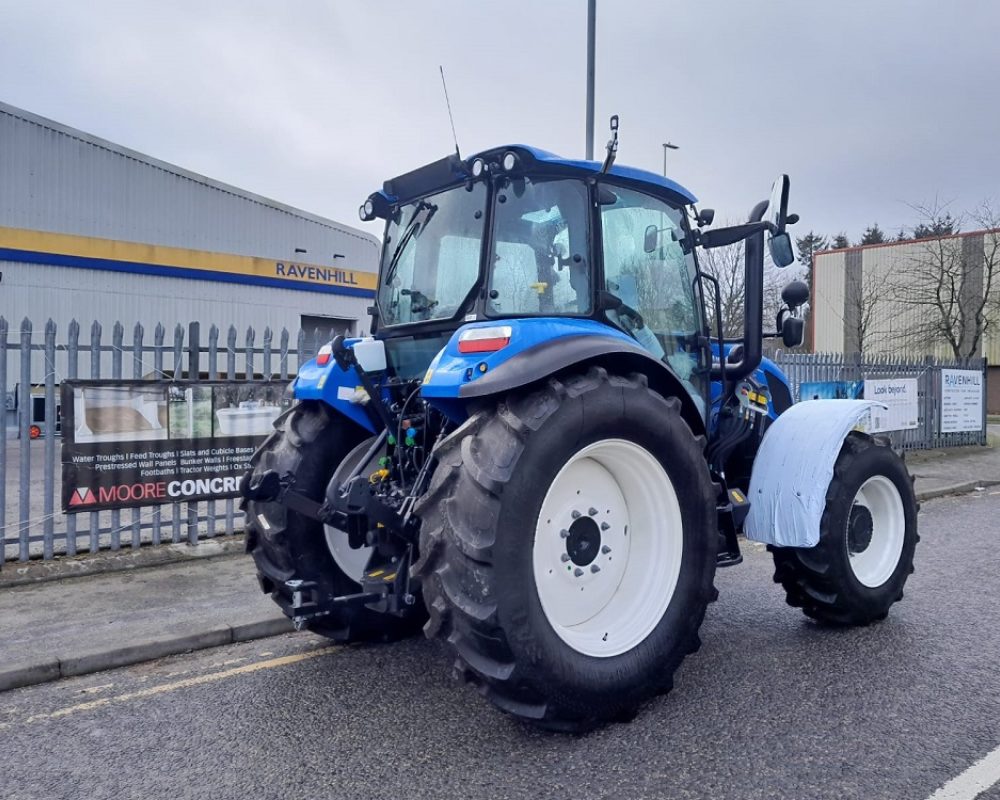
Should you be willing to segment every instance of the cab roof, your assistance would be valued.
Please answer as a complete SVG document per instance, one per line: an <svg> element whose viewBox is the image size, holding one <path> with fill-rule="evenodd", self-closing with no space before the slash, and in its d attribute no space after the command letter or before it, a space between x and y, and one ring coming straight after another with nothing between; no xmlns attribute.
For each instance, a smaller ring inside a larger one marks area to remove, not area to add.
<svg viewBox="0 0 1000 800"><path fill-rule="evenodd" d="M513 144L482 151L462 160L452 155L385 182L381 194L391 202L406 201L461 182L470 178L469 165L479 157L499 170L500 161L505 153L513 151L523 163L520 170L529 174L535 172L580 177L587 177L600 172L603 163L595 161L567 159L547 151L522 144ZM609 171L610 175L638 189L651 189L665 191L684 204L694 204L697 198L684 187L669 179L652 172L615 163Z"/></svg>

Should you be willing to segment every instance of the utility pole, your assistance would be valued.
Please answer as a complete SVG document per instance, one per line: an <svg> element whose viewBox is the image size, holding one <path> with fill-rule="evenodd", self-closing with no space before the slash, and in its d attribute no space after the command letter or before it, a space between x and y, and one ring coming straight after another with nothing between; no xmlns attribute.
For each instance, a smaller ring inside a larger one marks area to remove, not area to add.
<svg viewBox="0 0 1000 800"><path fill-rule="evenodd" d="M667 150L670 149L674 150L679 149L679 147L669 142L665 142L662 146L663 146L663 176L667 178Z"/></svg>
<svg viewBox="0 0 1000 800"><path fill-rule="evenodd" d="M596 0L588 0L587 58L587 86L586 109L586 160L593 160L594 154L594 93L595 71L595 39L596 17Z"/></svg>

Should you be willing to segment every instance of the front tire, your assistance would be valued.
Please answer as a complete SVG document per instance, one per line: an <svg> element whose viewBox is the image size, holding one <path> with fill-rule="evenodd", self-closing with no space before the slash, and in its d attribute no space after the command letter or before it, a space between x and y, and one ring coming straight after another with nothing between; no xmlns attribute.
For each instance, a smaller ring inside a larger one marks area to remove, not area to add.
<svg viewBox="0 0 1000 800"><path fill-rule="evenodd" d="M697 632L712 596L716 548L715 494L699 441L680 416L677 398L666 399L648 389L643 376L617 377L595 367L587 373L508 396L493 409L481 410L437 448L438 466L429 489L416 510L421 516L421 558L413 569L422 580L430 617L425 633L447 640L457 657L457 670L499 708L517 717L550 729L580 731L606 721L630 718L644 701L671 688L673 675L685 656L699 647Z"/></svg>
<svg viewBox="0 0 1000 800"><path fill-rule="evenodd" d="M785 588L787 602L817 621L838 626L867 625L886 618L890 607L903 597L903 587L913 568L914 551L919 538L917 531L917 505L910 476L902 459L883 440L852 431L846 439L835 466L821 523L819 544L813 548L771 547L776 568L774 580Z"/></svg>

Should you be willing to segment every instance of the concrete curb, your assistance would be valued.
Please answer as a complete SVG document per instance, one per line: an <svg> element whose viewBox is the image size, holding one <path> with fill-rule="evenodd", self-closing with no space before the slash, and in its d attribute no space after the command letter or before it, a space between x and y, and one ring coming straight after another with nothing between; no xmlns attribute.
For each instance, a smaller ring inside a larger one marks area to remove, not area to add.
<svg viewBox="0 0 1000 800"><path fill-rule="evenodd" d="M173 655L240 642L280 635L294 630L291 621L283 617L267 617L238 625L217 627L172 638L154 639L125 647L102 651L69 654L33 663L16 664L0 669L0 691L28 686L149 661Z"/></svg>
<svg viewBox="0 0 1000 800"><path fill-rule="evenodd" d="M916 498L919 503L928 500L949 495L962 494L975 491L978 488L983 488L1000 485L1000 480L983 480L969 481L928 490L916 493Z"/></svg>

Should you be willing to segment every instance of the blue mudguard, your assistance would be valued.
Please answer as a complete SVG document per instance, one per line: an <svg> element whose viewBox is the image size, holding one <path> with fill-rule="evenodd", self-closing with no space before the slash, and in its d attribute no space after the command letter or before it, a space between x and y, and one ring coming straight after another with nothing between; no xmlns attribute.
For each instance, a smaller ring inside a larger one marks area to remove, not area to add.
<svg viewBox="0 0 1000 800"><path fill-rule="evenodd" d="M316 359L312 359L301 367L292 385L292 393L297 400L318 400L324 402L345 416L373 433L378 432L364 406L365 395L356 371L353 367L344 370L331 358L327 364L321 366ZM361 339L354 338L345 340L345 344L350 348Z"/></svg>
<svg viewBox="0 0 1000 800"><path fill-rule="evenodd" d="M424 378L421 394L433 406L453 420L464 421L466 404L477 398L498 394L543 378L567 366L598 357L619 357L637 359L637 363L648 363L651 370L667 372L666 365L627 334L606 324L591 320L568 318L534 317L469 323L457 330L431 363ZM494 328L509 331L509 343L493 352L464 353L458 348L463 333ZM670 368L675 375L674 380L683 385L695 364L694 359L680 352L670 357ZM683 386L693 397L694 386Z"/></svg>

